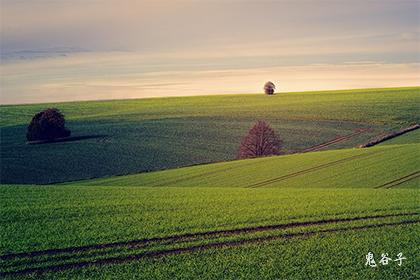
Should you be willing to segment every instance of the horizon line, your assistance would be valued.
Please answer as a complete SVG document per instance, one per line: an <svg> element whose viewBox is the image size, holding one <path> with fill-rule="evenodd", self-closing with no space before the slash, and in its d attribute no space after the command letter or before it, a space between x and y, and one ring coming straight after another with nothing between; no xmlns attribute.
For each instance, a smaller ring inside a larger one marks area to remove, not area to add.
<svg viewBox="0 0 420 280"><path fill-rule="evenodd" d="M0 102L0 107L13 106L41 105L54 104L80 103L81 102L101 102L124 101L144 100L157 99L187 98L202 97L234 96L259 95L267 95L262 91L258 93L254 92L244 93L232 93L208 94L188 95L166 96L141 97L125 98L114 98L97 99L75 100L63 101L51 102L47 102L9 103L4 104ZM420 88L420 85L412 85L414 86L390 87L359 88L335 89L318 90L298 91L280 91L275 93L274 96L278 94L287 94L308 93L331 92L340 92L353 91L364 90L368 91L377 90L407 89Z"/></svg>

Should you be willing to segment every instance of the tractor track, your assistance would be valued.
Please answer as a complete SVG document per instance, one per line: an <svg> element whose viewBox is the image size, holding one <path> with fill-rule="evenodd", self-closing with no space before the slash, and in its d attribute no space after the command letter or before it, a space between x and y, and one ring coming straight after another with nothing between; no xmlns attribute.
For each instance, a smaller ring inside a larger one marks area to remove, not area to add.
<svg viewBox="0 0 420 280"><path fill-rule="evenodd" d="M310 147L301 151L302 152L311 152L320 150L331 145L345 141L350 139L356 136L369 131L372 131L372 129L368 128L362 128L358 129L355 129L354 132L351 133L343 136L340 136L326 142Z"/></svg>
<svg viewBox="0 0 420 280"><path fill-rule="evenodd" d="M385 218L407 216L413 216L420 215L420 212L411 212L407 213L385 214L346 218L340 218L323 220L300 222L293 222L285 224L280 224L260 226L242 228L226 230L219 230L175 235L164 237L159 237L126 241L91 245L54 249L50 249L37 251L9 254L0 256L0 260L5 260L26 257L31 257L47 255L52 255L70 253L76 253L93 250L97 250L120 247L128 247L147 244L155 242L167 242L165 241L173 242L182 241L186 239L190 239L204 237L224 236L235 235L243 233L248 233L300 227L305 227L314 225L318 225L356 221Z"/></svg>
<svg viewBox="0 0 420 280"><path fill-rule="evenodd" d="M254 162L252 161L248 163L241 165L236 165L221 169L210 171L204 172L199 174L191 175L187 175L187 176L175 179L163 181L160 181L155 184L150 185L153 187L166 186L169 184L173 184L178 183L184 181L188 181L192 179L201 178L201 177L221 173L232 170L237 169L248 166L253 165L260 163L265 163L265 161L261 162L262 161Z"/></svg>
<svg viewBox="0 0 420 280"><path fill-rule="evenodd" d="M391 181L381 185L375 187L376 189L381 188L386 188L388 189L402 184L406 182L417 178L420 177L420 171L416 171L407 175Z"/></svg>
<svg viewBox="0 0 420 280"><path fill-rule="evenodd" d="M224 169L205 172L195 175L187 176L180 178L172 180L162 181L150 186L165 186L169 184L179 183L180 182L193 179L200 178L202 177L225 172L231 170L241 168L247 166L257 164L254 162L250 162L250 163L239 166L228 167ZM316 151L334 144L345 141L365 132L371 131L371 128L361 128L355 129L352 133L342 136L333 139L323 143L310 147L297 153L302 153Z"/></svg>
<svg viewBox="0 0 420 280"><path fill-rule="evenodd" d="M295 172L284 175L274 178L266 180L246 186L248 188L253 188L260 187L291 178L306 174L312 172L316 171L339 164L353 160L359 158L363 158L371 156L380 153L384 153L381 151L378 151L367 154L362 154L349 157L330 162L309 168L305 169Z"/></svg>
<svg viewBox="0 0 420 280"><path fill-rule="evenodd" d="M36 267L7 272L1 272L0 277L25 275L35 273L39 274L48 272L61 271L73 269L79 269L92 266L96 266L116 264L126 263L146 258L156 258L187 253L192 253L205 250L212 249L236 247L248 244L252 244L276 240L293 238L306 237L318 234L342 232L368 229L375 228L388 227L401 225L416 224L420 223L420 220L411 220L389 223L375 224L352 227L349 227L333 229L315 230L306 232L290 233L281 235L261 237L240 240L224 241L181 248L170 249L146 252L135 254L107 258L103 259L70 263L40 267Z"/></svg>
<svg viewBox="0 0 420 280"><path fill-rule="evenodd" d="M154 245L175 245L182 242L203 241L207 240L211 242L213 238L224 236L233 236L245 233L268 232L276 230L287 229L298 227L306 227L315 225L334 224L347 222L389 218L393 217L412 216L414 217L420 215L420 212L411 212L409 213L402 213L375 215L358 217L344 218L302 222L295 222L284 224L251 227L228 230L211 231L154 238L102 244L37 251L11 254L0 256L1 261L13 260L18 261L22 264L29 262L35 264L42 265L43 260L35 260L36 257L57 259L59 261L64 261L73 259L79 257L87 257L83 253L96 250L96 255L104 257L103 253L108 253L100 250L109 249L136 249L154 242L158 243ZM40 266L12 271L0 272L0 276L17 275L21 275L33 273L41 273L49 271L56 271L95 265L110 264L124 262L128 262L137 259L147 257L156 257L181 253L186 252L193 252L197 250L227 246L235 246L251 242L258 242L272 239L287 238L290 234L284 234L284 235L259 238L244 239L233 241L222 241L201 245L192 245L182 248L161 250L159 251L148 251L135 254L81 261L72 262L56 265ZM297 236L304 236L307 232L297 234ZM296 235L296 234L291 234L290 238ZM75 254L73 255L61 255L63 254ZM196 239L201 237L204 239ZM78 256L81 252L83 254ZM415 221L420 222L420 220Z"/></svg>

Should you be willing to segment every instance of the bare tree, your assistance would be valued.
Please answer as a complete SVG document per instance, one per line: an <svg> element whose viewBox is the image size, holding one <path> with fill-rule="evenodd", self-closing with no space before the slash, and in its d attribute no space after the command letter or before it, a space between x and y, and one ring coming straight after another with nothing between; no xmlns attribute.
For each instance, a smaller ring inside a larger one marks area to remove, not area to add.
<svg viewBox="0 0 420 280"><path fill-rule="evenodd" d="M275 87L274 83L271 82L271 81L267 81L269 82L266 82L264 86L264 90L265 94L269 95L273 95L275 91Z"/></svg>
<svg viewBox="0 0 420 280"><path fill-rule="evenodd" d="M258 121L250 130L247 136L243 140L240 147L238 154L238 159L253 158L257 157L273 155L277 155L281 153L280 151L282 142L271 127L264 121Z"/></svg>

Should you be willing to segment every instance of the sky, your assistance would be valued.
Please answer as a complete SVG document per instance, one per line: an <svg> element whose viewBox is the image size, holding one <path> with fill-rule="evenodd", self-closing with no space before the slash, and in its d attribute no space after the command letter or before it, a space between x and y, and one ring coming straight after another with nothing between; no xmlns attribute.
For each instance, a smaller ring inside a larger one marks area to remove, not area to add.
<svg viewBox="0 0 420 280"><path fill-rule="evenodd" d="M183 95L253 93L261 92L263 84L270 79L275 83L279 92L313 90L403 86L420 86L420 1L414 0L347 0L243 1L233 0L167 1L100 0L1 0L1 18L0 42L1 54L1 104L50 102L80 100L134 98Z"/></svg>

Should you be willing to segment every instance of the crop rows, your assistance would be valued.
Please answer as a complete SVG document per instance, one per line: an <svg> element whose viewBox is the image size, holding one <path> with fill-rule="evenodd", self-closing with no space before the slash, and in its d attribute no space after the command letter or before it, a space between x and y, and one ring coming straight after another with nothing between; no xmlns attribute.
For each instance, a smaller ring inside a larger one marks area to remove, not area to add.
<svg viewBox="0 0 420 280"><path fill-rule="evenodd" d="M318 151L326 148L332 145L342 142L346 141L356 136L367 132L372 131L372 129L366 128L358 128L360 129L356 129L351 133L343 136L339 136L333 139L314 146L308 148L301 151L302 152L309 152Z"/></svg>
<svg viewBox="0 0 420 280"><path fill-rule="evenodd" d="M376 187L374 188L391 188L400 185L404 183L415 179L420 177L420 171L416 171L407 175L391 181Z"/></svg>
<svg viewBox="0 0 420 280"><path fill-rule="evenodd" d="M4 255L0 257L1 262L8 264L6 269L1 272L0 276L8 276L74 269L90 266L105 265L129 262L145 258L152 258L216 248L239 246L244 244L264 242L278 239L303 237L316 234L360 230L371 228L386 227L399 225L420 223L420 219L416 219L420 214L416 212L404 213L362 216L301 222L294 222L282 224L241 228L237 229L212 231L136 240L101 244L95 245L45 250ZM330 225L337 225L344 224L344 227L321 228L313 226ZM295 228L302 230L297 232L283 232L285 230ZM361 225L353 225L352 222L363 221L369 222ZM394 221L386 221L390 218L405 218ZM264 233L265 235L255 237L254 233ZM236 237L233 239L225 239L229 237Z"/></svg>

